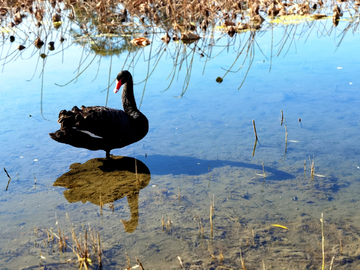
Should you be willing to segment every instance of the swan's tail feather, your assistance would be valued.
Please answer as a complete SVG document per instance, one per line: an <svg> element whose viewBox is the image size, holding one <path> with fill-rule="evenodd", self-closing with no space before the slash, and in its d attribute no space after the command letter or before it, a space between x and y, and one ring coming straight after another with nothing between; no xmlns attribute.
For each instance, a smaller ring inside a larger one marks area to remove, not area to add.
<svg viewBox="0 0 360 270"><path fill-rule="evenodd" d="M75 127L79 128L81 125L81 127L86 126L86 121L83 115L83 110L81 110L76 106L74 106L71 111L64 110L60 111L59 116L58 123L62 124L61 125L61 129L69 129Z"/></svg>

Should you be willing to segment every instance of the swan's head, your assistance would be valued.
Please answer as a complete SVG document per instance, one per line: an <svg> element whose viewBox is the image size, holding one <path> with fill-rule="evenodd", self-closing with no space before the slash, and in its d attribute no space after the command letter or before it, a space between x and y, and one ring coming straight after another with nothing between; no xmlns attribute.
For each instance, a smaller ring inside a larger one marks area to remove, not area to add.
<svg viewBox="0 0 360 270"><path fill-rule="evenodd" d="M131 76L130 72L126 70L124 70L119 73L118 74L116 80L117 81L116 84L114 91L114 93L117 93L120 89L121 86L126 83Z"/></svg>

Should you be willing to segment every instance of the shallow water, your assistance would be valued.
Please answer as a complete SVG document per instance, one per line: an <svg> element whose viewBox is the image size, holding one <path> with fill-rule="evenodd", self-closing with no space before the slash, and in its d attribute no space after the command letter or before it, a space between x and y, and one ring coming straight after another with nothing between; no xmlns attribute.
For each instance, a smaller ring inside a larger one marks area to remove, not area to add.
<svg viewBox="0 0 360 270"><path fill-rule="evenodd" d="M247 72L248 58L240 71L228 73L220 85L216 82L232 65L246 34L236 35L236 41L225 36L212 49L214 58L205 63L194 44L183 46L179 43L171 43L157 65L147 61L151 47L144 48L134 67L127 67L133 74L135 83L144 81L150 67L155 69L147 83L135 85L136 99L139 106L142 95L141 110L150 120L150 131L142 141L122 149L112 150L113 155L133 158L128 162L149 171L140 189L136 183L137 176L131 175L127 184L122 183L124 176L117 172L85 168L73 174L68 183L71 187L59 183L71 169L83 168L85 162L96 164L104 162L105 152L75 148L52 141L47 134L58 129L57 117L60 110L83 105L105 105L110 63L112 81L124 63L126 55L111 58L102 58L99 69L96 61L74 82L62 88L53 83L64 84L76 76L82 48L74 46L46 60L41 100L41 78L39 68L31 81L38 58L20 59L6 64L2 73L0 117L1 164L12 177L6 192L8 178L4 171L1 177L3 187L0 193L1 223L0 264L6 269L32 269L42 265L61 270L70 258L76 269L76 256L69 249L64 253L59 251L57 244L47 243L46 229L63 230L69 245L72 245L70 222L78 233L89 227L100 233L103 251L103 265L105 269L126 269L128 255L131 266L136 265L136 256L146 269L179 269L179 255L186 269L213 269L217 267L240 268L242 257L248 269L301 269L320 269L322 260L320 217L324 212L325 259L328 268L333 256L335 269L356 269L358 265L358 240L360 233L357 211L360 203L357 195L359 172L358 147L360 122L358 93L360 82L357 73L360 57L357 48L359 33L348 33L338 47L340 30L347 26L344 22L328 35L322 36L316 31L301 35L278 54L285 31L282 27L257 35L253 61L242 87L238 90ZM171 56L180 45L180 50L194 55L189 86L181 97L189 56L167 91L174 61ZM110 89L108 107L121 107L119 95L112 94ZM251 120L255 120L259 140L254 151L254 133ZM236 70L244 63L242 55L231 69ZM313 159L316 175L312 180L310 168ZM153 51L164 44L154 39ZM109 206L110 196L114 197L114 212ZM131 221L125 229L121 220ZM213 228L211 233L210 216L211 206ZM285 118L281 126L281 109ZM230 40L234 45L223 48ZM288 230L271 225L287 226ZM101 210L100 200L105 204Z"/></svg>

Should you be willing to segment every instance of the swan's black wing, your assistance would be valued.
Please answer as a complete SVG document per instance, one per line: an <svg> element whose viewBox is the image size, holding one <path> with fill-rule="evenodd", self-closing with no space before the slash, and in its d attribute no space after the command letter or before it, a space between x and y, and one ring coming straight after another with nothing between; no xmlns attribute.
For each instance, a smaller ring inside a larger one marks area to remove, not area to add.
<svg viewBox="0 0 360 270"><path fill-rule="evenodd" d="M118 139L125 138L131 135L131 126L129 117L124 111L100 106L96 106L86 107L82 106L81 109L74 107L71 112L73 113L72 119L69 122L69 118L62 113L60 111L58 123L61 123L61 127L66 129L70 128L74 128L78 130L85 131L89 132L94 135L105 139L118 138Z"/></svg>
<svg viewBox="0 0 360 270"><path fill-rule="evenodd" d="M58 122L61 124L60 130L49 134L51 138L59 142L69 144L76 147L86 148L92 150L97 150L101 149L105 150L109 150L122 147L129 144L133 136L133 132L131 126L131 121L129 117L124 111L115 109L98 106L86 107L82 106L80 110L76 105L71 111L62 110L59 114Z"/></svg>

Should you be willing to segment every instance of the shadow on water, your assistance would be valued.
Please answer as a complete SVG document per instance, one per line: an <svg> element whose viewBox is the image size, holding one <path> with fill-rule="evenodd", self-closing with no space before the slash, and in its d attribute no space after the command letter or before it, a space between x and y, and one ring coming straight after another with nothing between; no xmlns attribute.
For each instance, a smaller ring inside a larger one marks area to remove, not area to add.
<svg viewBox="0 0 360 270"><path fill-rule="evenodd" d="M84 203L88 201L94 204L102 206L103 204L112 203L126 196L129 204L131 215L131 219L128 221L121 220L124 226L125 232L133 232L136 228L138 224L138 214L139 216L138 204L139 192L149 184L151 177L148 167L142 162L136 159L128 157L114 156L110 159L100 158L91 159L84 163L75 163L70 166L70 171L62 175L54 182L53 186L61 186L65 188L64 195L68 202L73 203L80 201Z"/></svg>
<svg viewBox="0 0 360 270"><path fill-rule="evenodd" d="M186 174L191 175L199 175L209 173L209 168L211 169L218 168L226 166L230 166L234 167L241 168L253 169L259 171L263 171L263 168L261 164L260 165L242 162L231 161L227 160L212 160L200 159L192 157L180 156L150 155L146 159L147 166L151 169L153 175L165 175L169 174L178 175ZM265 166L265 171L270 175L265 177L268 180L278 181L294 179L296 177L289 173L269 167Z"/></svg>

